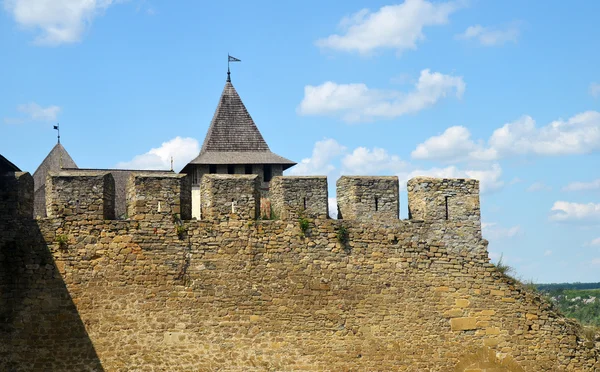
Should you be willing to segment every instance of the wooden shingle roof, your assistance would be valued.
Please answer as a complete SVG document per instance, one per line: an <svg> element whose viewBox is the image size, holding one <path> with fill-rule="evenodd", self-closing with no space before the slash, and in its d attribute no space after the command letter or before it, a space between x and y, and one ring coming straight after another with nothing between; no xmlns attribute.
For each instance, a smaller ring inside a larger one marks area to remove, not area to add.
<svg viewBox="0 0 600 372"><path fill-rule="evenodd" d="M285 170L296 163L271 152L268 146L232 84L228 81L225 86L201 149L199 156L188 164L282 164Z"/></svg>

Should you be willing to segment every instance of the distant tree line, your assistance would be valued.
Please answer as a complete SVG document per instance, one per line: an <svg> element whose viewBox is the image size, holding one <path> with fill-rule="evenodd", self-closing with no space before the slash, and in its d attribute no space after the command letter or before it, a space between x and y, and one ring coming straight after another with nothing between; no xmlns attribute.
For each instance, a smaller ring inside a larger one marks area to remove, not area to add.
<svg viewBox="0 0 600 372"><path fill-rule="evenodd" d="M546 292L551 292L559 290L576 289L600 289L600 282L594 283L584 283L576 282L574 283L561 283L539 284L535 284L538 290Z"/></svg>

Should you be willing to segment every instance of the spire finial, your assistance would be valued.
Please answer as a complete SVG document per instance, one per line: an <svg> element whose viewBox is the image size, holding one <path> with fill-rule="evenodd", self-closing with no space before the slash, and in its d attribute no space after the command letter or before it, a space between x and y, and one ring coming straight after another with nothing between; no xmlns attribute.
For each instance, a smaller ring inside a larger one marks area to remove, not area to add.
<svg viewBox="0 0 600 372"><path fill-rule="evenodd" d="M58 131L58 137L57 135L58 144L60 144L60 136L59 123L58 123L52 127L54 128L54 129Z"/></svg>
<svg viewBox="0 0 600 372"><path fill-rule="evenodd" d="M228 53L228 65L227 78L227 82L231 82L230 73L229 63L232 62L241 62L241 60L229 55Z"/></svg>

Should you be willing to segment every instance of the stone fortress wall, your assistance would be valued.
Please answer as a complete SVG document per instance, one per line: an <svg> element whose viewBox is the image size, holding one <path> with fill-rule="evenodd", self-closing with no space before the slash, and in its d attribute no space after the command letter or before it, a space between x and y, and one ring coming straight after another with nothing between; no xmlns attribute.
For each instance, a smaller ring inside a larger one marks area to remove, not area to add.
<svg viewBox="0 0 600 372"><path fill-rule="evenodd" d="M27 172L0 176L0 371L274 371L293 370L372 371L600 371L600 349L576 323L563 317L539 296L502 274L489 262L486 240L481 237L478 183L472 180L417 178L408 182L409 220L398 220L398 180L391 177L343 177L338 182L338 205L343 220L332 220L327 217L327 183L324 177L274 178L270 195L276 220L257 220L258 196L256 175L210 175L203 178L203 220L189 220L191 209L189 179L179 176L155 178L151 175L132 175L127 189L128 220L114 220L110 174L75 175L64 173L51 175L47 187L49 218L33 220L33 184ZM306 228L299 226L299 216L309 222Z"/></svg>

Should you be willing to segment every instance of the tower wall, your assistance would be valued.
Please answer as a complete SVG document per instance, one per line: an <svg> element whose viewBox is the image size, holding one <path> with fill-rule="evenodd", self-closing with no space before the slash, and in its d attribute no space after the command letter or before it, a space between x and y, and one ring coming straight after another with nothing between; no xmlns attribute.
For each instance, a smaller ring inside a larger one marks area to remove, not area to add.
<svg viewBox="0 0 600 372"><path fill-rule="evenodd" d="M34 201L33 190L34 186L32 176L27 172L8 172L0 176L0 206L3 216L12 217L16 217L33 218L33 205Z"/></svg>
<svg viewBox="0 0 600 372"><path fill-rule="evenodd" d="M296 219L300 216L315 218L327 218L328 214L328 201L327 176L294 177L284 176L277 176L272 179L269 192L272 210L277 217L281 219Z"/></svg>
<svg viewBox="0 0 600 372"><path fill-rule="evenodd" d="M399 184L398 177L394 176L383 176L379 177L361 176L342 176L337 182L337 191L338 219L368 220L375 219L399 219Z"/></svg>
<svg viewBox="0 0 600 372"><path fill-rule="evenodd" d="M235 219L250 220L257 219L260 207L260 197L258 189L258 175L253 175L206 174L202 178L200 191L201 195L201 214L203 220L222 220Z"/></svg>
<svg viewBox="0 0 600 372"><path fill-rule="evenodd" d="M60 217L79 216L82 218L115 219L115 187L114 180L111 174L107 172L94 172L96 171L84 172L80 171L74 172L64 171L57 174L53 173L48 174L46 182L46 208L48 217Z"/></svg>
<svg viewBox="0 0 600 372"><path fill-rule="evenodd" d="M408 181L407 186L408 195L409 219L432 221L440 220L463 221L471 221L480 222L479 181L474 179L464 179L448 178L442 179L426 177L417 177Z"/></svg>
<svg viewBox="0 0 600 372"><path fill-rule="evenodd" d="M183 174L175 174L171 173L157 174L134 173L130 175L127 185L127 213L129 218L137 220L148 219L153 220L172 219L174 215L179 215L181 219L186 220L191 219L191 187L190 178Z"/></svg>

